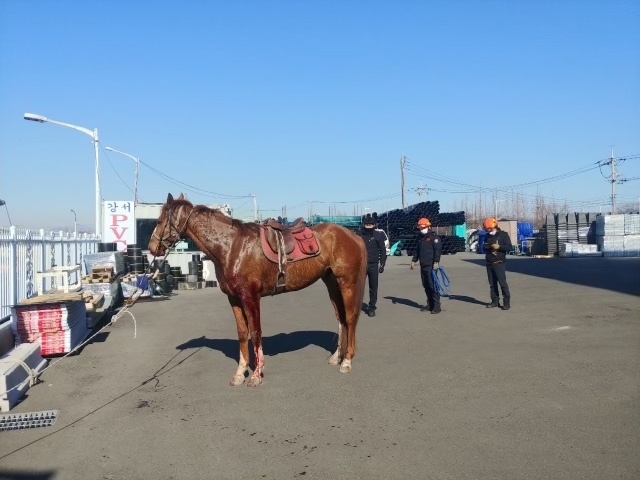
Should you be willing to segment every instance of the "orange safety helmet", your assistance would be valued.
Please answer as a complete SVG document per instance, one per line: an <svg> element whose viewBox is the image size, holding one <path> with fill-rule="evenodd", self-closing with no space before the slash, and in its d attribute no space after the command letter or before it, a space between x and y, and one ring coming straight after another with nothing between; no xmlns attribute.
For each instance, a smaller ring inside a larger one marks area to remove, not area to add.
<svg viewBox="0 0 640 480"><path fill-rule="evenodd" d="M420 218L417 223L417 226L420 228L430 227L431 226L431 222L426 218Z"/></svg>
<svg viewBox="0 0 640 480"><path fill-rule="evenodd" d="M484 220L484 229L487 230L496 228L498 224L497 220L495 218L489 217Z"/></svg>

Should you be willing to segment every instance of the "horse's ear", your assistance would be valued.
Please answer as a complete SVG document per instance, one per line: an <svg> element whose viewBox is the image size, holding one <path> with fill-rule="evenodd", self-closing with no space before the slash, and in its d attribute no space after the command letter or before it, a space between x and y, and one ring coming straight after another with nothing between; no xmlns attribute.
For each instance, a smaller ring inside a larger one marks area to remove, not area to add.
<svg viewBox="0 0 640 480"><path fill-rule="evenodd" d="M185 198L183 193L181 193L179 197L178 196L177 200L184 200Z"/></svg>
<svg viewBox="0 0 640 480"><path fill-rule="evenodd" d="M172 195L169 192L166 202L168 204L172 204L174 200Z"/></svg>

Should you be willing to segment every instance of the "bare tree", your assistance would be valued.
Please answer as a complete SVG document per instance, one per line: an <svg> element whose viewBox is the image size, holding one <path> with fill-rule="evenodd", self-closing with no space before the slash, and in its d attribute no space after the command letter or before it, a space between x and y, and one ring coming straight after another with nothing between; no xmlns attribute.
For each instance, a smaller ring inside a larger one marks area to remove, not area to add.
<svg viewBox="0 0 640 480"><path fill-rule="evenodd" d="M630 202L628 202L618 206L617 207L616 209L618 213L625 214L636 213L640 213L640 203Z"/></svg>

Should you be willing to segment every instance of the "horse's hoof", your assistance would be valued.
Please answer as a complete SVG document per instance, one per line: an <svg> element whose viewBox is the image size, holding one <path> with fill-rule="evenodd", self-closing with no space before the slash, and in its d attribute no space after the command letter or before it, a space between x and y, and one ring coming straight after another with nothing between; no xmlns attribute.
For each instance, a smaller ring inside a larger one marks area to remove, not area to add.
<svg viewBox="0 0 640 480"><path fill-rule="evenodd" d="M245 380L245 376L243 375L235 375L232 378L231 382L230 380L230 386L238 386L243 384Z"/></svg>
<svg viewBox="0 0 640 480"><path fill-rule="evenodd" d="M262 382L261 376L257 375L253 375L250 379L247 385L249 387L255 387L259 386Z"/></svg>
<svg viewBox="0 0 640 480"><path fill-rule="evenodd" d="M328 364L335 366L339 365L341 362L340 357L335 355L333 355L328 358Z"/></svg>
<svg viewBox="0 0 640 480"><path fill-rule="evenodd" d="M342 373L350 373L352 369L351 362L350 360L344 360L341 365L339 370L341 374Z"/></svg>

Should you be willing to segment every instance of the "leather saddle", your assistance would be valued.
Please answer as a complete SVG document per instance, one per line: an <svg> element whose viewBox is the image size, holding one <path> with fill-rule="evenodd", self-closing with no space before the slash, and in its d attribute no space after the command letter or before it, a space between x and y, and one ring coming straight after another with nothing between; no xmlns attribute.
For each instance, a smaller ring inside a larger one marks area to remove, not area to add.
<svg viewBox="0 0 640 480"><path fill-rule="evenodd" d="M292 262L303 260L316 256L320 253L320 248L314 233L305 225L302 217L300 217L290 226L283 225L274 219L269 219L262 224L260 231L261 243L264 254L271 262L277 263L279 268L274 293L279 293L278 289L284 289L286 282L286 264Z"/></svg>

